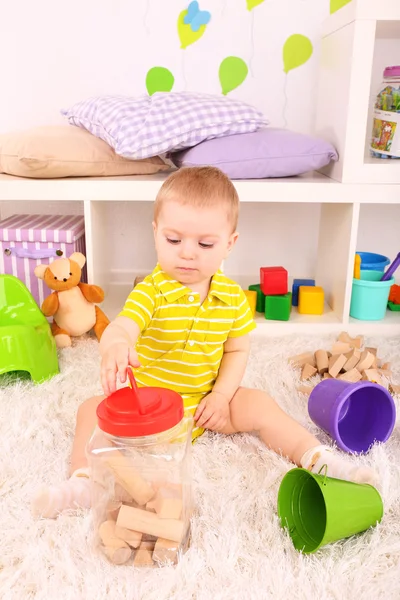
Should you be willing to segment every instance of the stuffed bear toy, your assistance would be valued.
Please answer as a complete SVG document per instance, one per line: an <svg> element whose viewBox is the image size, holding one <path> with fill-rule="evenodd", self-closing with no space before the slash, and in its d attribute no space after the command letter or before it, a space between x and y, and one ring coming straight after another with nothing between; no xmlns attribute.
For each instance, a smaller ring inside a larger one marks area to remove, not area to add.
<svg viewBox="0 0 400 600"><path fill-rule="evenodd" d="M47 317L53 316L51 327L58 348L71 347L71 337L76 337L88 332L93 329L99 342L105 329L110 322L101 309L93 303L103 302L105 292L98 286L85 284L80 282L82 269L87 259L82 253L75 252L68 258L60 258L55 260L49 265L38 265L34 271L35 275L44 281L53 292L45 299L41 307L43 314Z"/></svg>

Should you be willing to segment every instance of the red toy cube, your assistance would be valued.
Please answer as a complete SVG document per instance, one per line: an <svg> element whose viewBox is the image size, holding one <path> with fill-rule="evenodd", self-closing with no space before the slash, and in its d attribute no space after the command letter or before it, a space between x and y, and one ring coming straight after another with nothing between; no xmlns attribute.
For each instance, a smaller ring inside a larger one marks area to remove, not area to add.
<svg viewBox="0 0 400 600"><path fill-rule="evenodd" d="M287 270L280 266L278 267L260 267L260 283L261 289L264 295L282 295L288 293L288 274Z"/></svg>

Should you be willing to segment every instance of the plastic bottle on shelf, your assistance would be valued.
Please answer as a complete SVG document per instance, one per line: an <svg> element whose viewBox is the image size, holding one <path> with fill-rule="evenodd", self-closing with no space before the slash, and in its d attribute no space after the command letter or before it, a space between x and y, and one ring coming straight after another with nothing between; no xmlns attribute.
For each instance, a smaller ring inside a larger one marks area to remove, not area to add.
<svg viewBox="0 0 400 600"><path fill-rule="evenodd" d="M373 157L385 159L396 159L400 158L400 66L391 66L385 68L382 81L376 99L373 114L373 126L370 150Z"/></svg>

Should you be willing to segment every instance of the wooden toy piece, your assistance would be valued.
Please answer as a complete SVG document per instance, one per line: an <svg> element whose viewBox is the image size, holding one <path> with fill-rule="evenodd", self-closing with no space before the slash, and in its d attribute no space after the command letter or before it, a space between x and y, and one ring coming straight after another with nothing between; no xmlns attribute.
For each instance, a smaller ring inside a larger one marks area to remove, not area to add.
<svg viewBox="0 0 400 600"><path fill-rule="evenodd" d="M344 365L343 370L347 372L356 367L360 360L361 354L361 353L358 349L354 348L351 351L345 354L347 361Z"/></svg>
<svg viewBox="0 0 400 600"><path fill-rule="evenodd" d="M370 368L372 369L367 369L363 371L363 380L369 381L373 383L376 383L382 385L382 382L381 377L377 370Z"/></svg>
<svg viewBox="0 0 400 600"><path fill-rule="evenodd" d="M396 395L400 395L400 385L395 384L391 383L389 383L389 390L392 394Z"/></svg>
<svg viewBox="0 0 400 600"><path fill-rule="evenodd" d="M306 395L310 395L310 394L313 389L313 387L309 386L297 386L297 388L296 388L299 393Z"/></svg>
<svg viewBox="0 0 400 600"><path fill-rule="evenodd" d="M133 562L134 566L139 567L154 567L154 562L152 557L155 545L153 542L144 541L140 545L135 554L134 560Z"/></svg>
<svg viewBox="0 0 400 600"><path fill-rule="evenodd" d="M174 541L163 538L158 538L156 543L154 549L152 557L154 561L163 562L169 562L176 563L178 551L180 546Z"/></svg>
<svg viewBox="0 0 400 600"><path fill-rule="evenodd" d="M328 353L324 350L320 349L315 352L315 359L317 367L318 372L321 376L322 375L328 371L329 365Z"/></svg>
<svg viewBox="0 0 400 600"><path fill-rule="evenodd" d="M353 368L345 373L338 376L337 379L354 383L356 383L362 379L362 376L360 372L355 368Z"/></svg>
<svg viewBox="0 0 400 600"><path fill-rule="evenodd" d="M363 343L363 336L358 336L354 338L351 338L348 333L344 331L340 333L338 337L338 341L348 343L351 347L359 349L362 347Z"/></svg>
<svg viewBox="0 0 400 600"><path fill-rule="evenodd" d="M115 522L111 520L107 520L102 523L99 528L99 535L104 546L103 550L111 562L115 564L125 564L130 559L132 552L128 544L122 539L115 535Z"/></svg>
<svg viewBox="0 0 400 600"><path fill-rule="evenodd" d="M154 488L137 472L135 472L129 459L117 450L104 455L104 462L110 467L119 483L132 497L139 505L145 505L155 494Z"/></svg>
<svg viewBox="0 0 400 600"><path fill-rule="evenodd" d="M329 372L327 372L323 374L323 379L328 379L333 378L332 375L329 374Z"/></svg>
<svg viewBox="0 0 400 600"><path fill-rule="evenodd" d="M310 364L315 368L316 364L313 352L305 352L305 353L291 357L287 360L295 366L298 367L302 367L306 364Z"/></svg>
<svg viewBox="0 0 400 600"><path fill-rule="evenodd" d="M130 547L137 548L140 544L142 540L143 534L140 532L120 527L116 523L115 528L115 534L118 538L123 539Z"/></svg>
<svg viewBox="0 0 400 600"><path fill-rule="evenodd" d="M365 350L371 353L375 356L377 356L377 348L373 347L365 347Z"/></svg>
<svg viewBox="0 0 400 600"><path fill-rule="evenodd" d="M300 378L302 381L310 379L316 372L317 374L317 369L311 365L306 363L303 367L302 370L301 376Z"/></svg>
<svg viewBox="0 0 400 600"><path fill-rule="evenodd" d="M386 362L382 364L380 368L383 370L391 370L391 364L390 362Z"/></svg>
<svg viewBox="0 0 400 600"><path fill-rule="evenodd" d="M347 361L347 357L345 355L341 354L339 355L332 355L332 356L329 360L329 374L334 378L336 378Z"/></svg>
<svg viewBox="0 0 400 600"><path fill-rule="evenodd" d="M180 543L184 532L184 522L177 519L161 518L154 513L139 509L122 505L119 512L117 520L117 525L121 527L148 534L173 540Z"/></svg>
<svg viewBox="0 0 400 600"><path fill-rule="evenodd" d="M271 320L288 321L290 317L292 306L292 292L287 292L286 294L280 295L265 295L265 318Z"/></svg>
<svg viewBox="0 0 400 600"><path fill-rule="evenodd" d="M322 315L324 311L324 291L322 287L318 286L299 286L299 295L298 312L301 314L309 314Z"/></svg>
<svg viewBox="0 0 400 600"><path fill-rule="evenodd" d="M315 280L313 279L295 279L293 280L292 289L292 305L294 306L298 306L299 290L300 286L315 286Z"/></svg>
<svg viewBox="0 0 400 600"><path fill-rule="evenodd" d="M371 368L372 365L374 361L374 355L366 350L364 350L361 355L360 360L357 366L357 368L361 373L367 369Z"/></svg>
<svg viewBox="0 0 400 600"><path fill-rule="evenodd" d="M346 343L350 343L351 338L350 337L348 333L344 331L342 331L339 335L337 339L337 341L343 342Z"/></svg>
<svg viewBox="0 0 400 600"><path fill-rule="evenodd" d="M377 371L380 375L388 379L389 380L391 379L393 374L391 370L390 369L386 369L378 368Z"/></svg>
<svg viewBox="0 0 400 600"><path fill-rule="evenodd" d="M125 488L117 482L115 482L114 491L114 499L116 502L123 503L128 503L132 502L133 499L131 495L127 492Z"/></svg>
<svg viewBox="0 0 400 600"><path fill-rule="evenodd" d="M287 270L280 266L278 267L260 267L260 284L262 292L266 295L279 295L288 293L288 274Z"/></svg>
<svg viewBox="0 0 400 600"><path fill-rule="evenodd" d="M246 296L254 318L255 315L257 303L257 292L252 290L243 290Z"/></svg>
<svg viewBox="0 0 400 600"><path fill-rule="evenodd" d="M346 354L351 351L351 347L349 343L345 342L337 341L339 342L335 342L332 346L332 355Z"/></svg>

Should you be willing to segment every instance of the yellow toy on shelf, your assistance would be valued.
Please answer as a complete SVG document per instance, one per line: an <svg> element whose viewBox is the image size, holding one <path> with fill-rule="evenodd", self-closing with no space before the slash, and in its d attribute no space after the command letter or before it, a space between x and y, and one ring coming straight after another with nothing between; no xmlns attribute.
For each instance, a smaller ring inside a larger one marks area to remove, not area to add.
<svg viewBox="0 0 400 600"><path fill-rule="evenodd" d="M318 286L299 286L299 297L298 312L301 314L309 314L322 315L324 311L324 291L322 287Z"/></svg>

